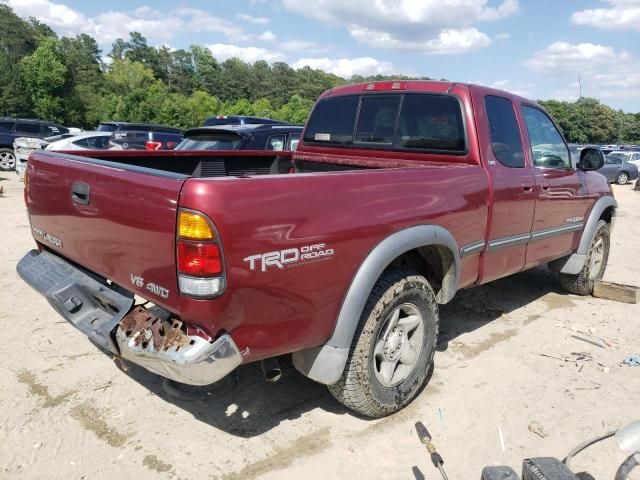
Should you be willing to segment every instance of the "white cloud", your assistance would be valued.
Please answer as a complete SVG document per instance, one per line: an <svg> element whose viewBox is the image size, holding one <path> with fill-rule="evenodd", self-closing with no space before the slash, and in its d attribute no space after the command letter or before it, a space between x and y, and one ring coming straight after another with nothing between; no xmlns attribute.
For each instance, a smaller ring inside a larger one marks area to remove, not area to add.
<svg viewBox="0 0 640 480"><path fill-rule="evenodd" d="M553 93L560 98L572 99L577 93L577 76L581 77L584 95L603 99L640 98L640 61L623 50L616 50L612 47L589 43L571 44L564 42L555 42L542 50L535 52L533 56L524 62L525 66L565 85Z"/></svg>
<svg viewBox="0 0 640 480"><path fill-rule="evenodd" d="M50 26L58 33L64 35L74 35L85 33L92 35L100 45L108 45L118 38L127 38L130 31L138 31L152 42L159 43L167 42L183 31L218 33L238 41L245 41L250 38L238 25L225 19L210 14L204 10L193 8L179 8L169 11L160 11L148 6L143 6L130 11L109 10L92 17L88 16L65 5L51 0L2 0L21 17L34 17Z"/></svg>
<svg viewBox="0 0 640 480"><path fill-rule="evenodd" d="M511 39L511 34L510 34L506 32L502 32L495 35L494 38L496 40L502 41L503 40L508 40L510 37Z"/></svg>
<svg viewBox="0 0 640 480"><path fill-rule="evenodd" d="M548 73L570 71L578 73L582 70L586 69L590 71L597 67L614 64L618 62L623 62L629 60L629 54L624 51L616 51L611 47L591 43L571 44L566 42L558 41L534 53L533 57L523 62L526 66L534 70L544 71Z"/></svg>
<svg viewBox="0 0 640 480"><path fill-rule="evenodd" d="M312 9L307 4L298 0L282 0L283 5L288 9L329 24L345 27L355 39L372 47L421 51L427 53L460 53L488 46L491 42L490 38L474 26L479 21L496 20L516 14L519 9L518 0L504 0L496 7L488 6L488 0L374 0L316 0Z"/></svg>
<svg viewBox="0 0 640 480"><path fill-rule="evenodd" d="M207 46L215 58L221 61L236 57L246 62L253 63L259 60L264 60L268 62L274 62L283 60L286 57L281 53L258 47L245 47L229 44L216 43Z"/></svg>
<svg viewBox="0 0 640 480"><path fill-rule="evenodd" d="M587 9L575 12L571 16L571 22L578 25L592 26L604 30L640 30L640 0L604 0L604 2L609 4L609 8L603 8Z"/></svg>
<svg viewBox="0 0 640 480"><path fill-rule="evenodd" d="M275 34L271 31L267 30L257 37L259 40L266 41L275 41L277 38Z"/></svg>
<svg viewBox="0 0 640 480"><path fill-rule="evenodd" d="M345 78L349 78L354 75L361 75L365 76L381 74L386 75L394 73L394 68L390 62L382 62L374 58L368 57L363 57L359 58L342 58L338 59L322 58L303 58L293 63L292 68L298 69L307 66L313 69L319 69Z"/></svg>
<svg viewBox="0 0 640 480"><path fill-rule="evenodd" d="M238 19L246 22L255 24L264 25L270 23L270 19L266 17L259 17L246 14L239 14L235 16Z"/></svg>
<svg viewBox="0 0 640 480"><path fill-rule="evenodd" d="M329 47L323 47L311 41L299 40L286 40L278 44L284 50L290 52L302 52L308 54L314 54L323 53L327 51Z"/></svg>

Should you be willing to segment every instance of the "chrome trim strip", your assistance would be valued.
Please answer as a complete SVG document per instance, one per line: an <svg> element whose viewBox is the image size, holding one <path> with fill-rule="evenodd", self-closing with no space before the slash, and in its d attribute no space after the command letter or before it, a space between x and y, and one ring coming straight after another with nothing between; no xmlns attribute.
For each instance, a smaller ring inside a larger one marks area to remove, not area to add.
<svg viewBox="0 0 640 480"><path fill-rule="evenodd" d="M554 227L542 230L534 231L531 235L531 240L539 240L566 233L578 231L582 229L584 225L582 221L578 223L570 224L558 227Z"/></svg>
<svg viewBox="0 0 640 480"><path fill-rule="evenodd" d="M507 237L503 237L489 241L487 251L491 252L503 248L505 248L522 244L529 242L531 238L531 234L527 233L528 234L521 234Z"/></svg>
<svg viewBox="0 0 640 480"><path fill-rule="evenodd" d="M579 223L571 224L534 231L529 234L520 234L512 236L499 238L489 241L487 251L492 252L503 248L507 248L525 243L529 243L533 241L540 240L567 233L581 231L585 223L581 222Z"/></svg>
<svg viewBox="0 0 640 480"><path fill-rule="evenodd" d="M483 240L480 240L475 242L470 243L464 246L460 250L460 257L462 258L469 255L480 252L484 249L485 243Z"/></svg>

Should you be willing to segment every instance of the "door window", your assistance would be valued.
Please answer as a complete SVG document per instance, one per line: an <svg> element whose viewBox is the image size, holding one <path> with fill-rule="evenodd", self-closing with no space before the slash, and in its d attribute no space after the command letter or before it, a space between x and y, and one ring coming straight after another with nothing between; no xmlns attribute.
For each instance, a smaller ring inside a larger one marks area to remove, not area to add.
<svg viewBox="0 0 640 480"><path fill-rule="evenodd" d="M495 96L487 96L485 99L485 106L488 116L492 147L496 159L502 164L508 167L520 168L524 167L524 155L522 142L512 102L506 98Z"/></svg>
<svg viewBox="0 0 640 480"><path fill-rule="evenodd" d="M285 136L283 135L270 136L267 143L267 150L274 151L283 151L285 144Z"/></svg>
<svg viewBox="0 0 640 480"><path fill-rule="evenodd" d="M568 149L561 135L550 118L542 111L536 108L523 105L522 110L526 125L531 145L532 155L535 166L545 168L562 168L571 169L571 163Z"/></svg>
<svg viewBox="0 0 640 480"><path fill-rule="evenodd" d="M289 134L289 145L288 150L295 151L297 148L299 142L300 136L300 134L296 133L294 134Z"/></svg>
<svg viewBox="0 0 640 480"><path fill-rule="evenodd" d="M616 157L606 156L605 159L605 163L608 164L622 164L622 160Z"/></svg>

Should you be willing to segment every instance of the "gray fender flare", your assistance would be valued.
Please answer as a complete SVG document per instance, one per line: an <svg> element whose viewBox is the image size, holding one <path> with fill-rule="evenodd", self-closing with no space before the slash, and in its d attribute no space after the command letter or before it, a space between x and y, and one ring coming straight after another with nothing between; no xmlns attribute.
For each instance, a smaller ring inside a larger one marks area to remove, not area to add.
<svg viewBox="0 0 640 480"><path fill-rule="evenodd" d="M459 284L460 266L459 248L452 234L442 227L435 225L421 225L405 229L388 236L371 251L360 266L350 285L341 307L332 336L324 345L292 353L293 364L301 373L318 382L330 385L338 382L344 370L354 335L366 302L378 278L394 259L407 252L420 247L438 245L449 250L453 258L449 271L445 272L441 289L437 296L438 303L446 303L452 299L456 292Z"/></svg>
<svg viewBox="0 0 640 480"><path fill-rule="evenodd" d="M554 261L549 264L550 268L557 272L569 274L578 274L582 269L586 261L587 255L593 239L600 218L605 210L612 207L615 210L618 206L614 196L606 196L598 199L591 210L587 221L583 230L579 246L576 253L570 255Z"/></svg>

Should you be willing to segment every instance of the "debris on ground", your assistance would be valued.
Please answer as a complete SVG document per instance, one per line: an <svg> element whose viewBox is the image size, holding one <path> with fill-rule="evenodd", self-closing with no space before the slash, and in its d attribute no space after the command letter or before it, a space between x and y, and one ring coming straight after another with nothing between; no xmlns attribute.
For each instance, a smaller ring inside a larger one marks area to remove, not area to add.
<svg viewBox="0 0 640 480"><path fill-rule="evenodd" d="M541 424L535 421L534 421L529 424L528 429L531 432L543 438L547 437L548 433L546 432Z"/></svg>
<svg viewBox="0 0 640 480"><path fill-rule="evenodd" d="M640 355L632 355L627 357L623 360L623 364L630 366L640 366Z"/></svg>

